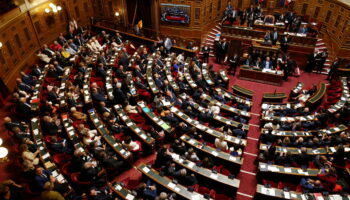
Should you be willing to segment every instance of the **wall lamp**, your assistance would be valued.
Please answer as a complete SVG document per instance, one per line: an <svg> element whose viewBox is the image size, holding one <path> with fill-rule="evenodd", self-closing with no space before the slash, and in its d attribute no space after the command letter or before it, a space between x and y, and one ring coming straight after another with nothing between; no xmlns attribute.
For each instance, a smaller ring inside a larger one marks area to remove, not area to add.
<svg viewBox="0 0 350 200"><path fill-rule="evenodd" d="M0 41L0 49L1 49L3 45Z"/></svg>
<svg viewBox="0 0 350 200"><path fill-rule="evenodd" d="M45 14L46 12L48 14L52 12L52 13L56 13L62 10L62 7L61 6L57 6L52 3L51 4L50 2L49 7L45 8L44 12L45 10Z"/></svg>

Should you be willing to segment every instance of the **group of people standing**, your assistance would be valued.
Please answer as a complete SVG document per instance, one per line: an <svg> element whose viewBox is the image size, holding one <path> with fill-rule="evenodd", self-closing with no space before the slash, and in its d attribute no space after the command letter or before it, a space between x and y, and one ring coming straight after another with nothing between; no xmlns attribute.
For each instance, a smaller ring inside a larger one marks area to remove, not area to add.
<svg viewBox="0 0 350 200"><path fill-rule="evenodd" d="M307 64L305 70L307 72L311 72L314 70L315 70L319 73L321 73L323 69L325 63L328 56L328 53L326 48L325 50L321 51L316 51L308 56L308 59Z"/></svg>

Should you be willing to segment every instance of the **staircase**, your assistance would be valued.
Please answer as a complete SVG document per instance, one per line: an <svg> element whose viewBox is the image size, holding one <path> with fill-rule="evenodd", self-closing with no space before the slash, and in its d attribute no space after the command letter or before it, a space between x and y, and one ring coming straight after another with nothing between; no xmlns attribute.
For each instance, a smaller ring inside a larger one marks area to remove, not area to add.
<svg viewBox="0 0 350 200"><path fill-rule="evenodd" d="M315 52L319 51L323 51L323 50L327 49L328 52L328 56L322 70L321 74L328 74L328 73L330 69L331 63L332 65L333 59L331 58L333 58L332 54L333 52L326 46L326 42L323 40L325 39L319 38L316 43ZM315 72L316 72L316 70L312 71Z"/></svg>
<svg viewBox="0 0 350 200"><path fill-rule="evenodd" d="M201 55L203 54L201 50L202 48L205 44L209 46L210 48L210 57L214 57L215 56L214 51L215 47L214 45L215 39L216 39L220 38L221 34L221 25L222 24L218 23L211 29L207 35L206 39L205 40L201 45L199 54Z"/></svg>

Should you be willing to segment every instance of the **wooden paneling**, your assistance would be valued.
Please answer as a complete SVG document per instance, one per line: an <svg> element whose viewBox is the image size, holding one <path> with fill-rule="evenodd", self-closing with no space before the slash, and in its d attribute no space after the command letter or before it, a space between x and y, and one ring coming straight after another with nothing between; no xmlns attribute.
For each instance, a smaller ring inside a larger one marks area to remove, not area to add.
<svg viewBox="0 0 350 200"><path fill-rule="evenodd" d="M350 47L348 44L350 43L349 32L350 8L350 4L345 4L339 1L335 0L296 0L294 7L294 11L299 14L303 14L304 5L307 5L307 12L304 14L314 19L311 20L317 21L324 24L321 30L321 34L325 37L329 37L331 40L333 49L333 53L337 56L344 57L349 57L350 53Z"/></svg>
<svg viewBox="0 0 350 200"><path fill-rule="evenodd" d="M79 0L74 1L70 0L57 0L55 1L39 0L32 3L24 4L9 12L0 16L0 42L4 45L0 50L0 77L11 92L15 86L15 79L19 76L19 72L27 69L38 62L36 54L37 50L45 43L50 43L58 37L59 33L66 32L68 19L66 18L75 18L79 25L87 25L89 22L89 16L92 16L92 8L90 0ZM62 10L60 13L52 14L46 14L44 10L50 2L62 6ZM75 11L75 7L79 8L80 13L78 15Z"/></svg>

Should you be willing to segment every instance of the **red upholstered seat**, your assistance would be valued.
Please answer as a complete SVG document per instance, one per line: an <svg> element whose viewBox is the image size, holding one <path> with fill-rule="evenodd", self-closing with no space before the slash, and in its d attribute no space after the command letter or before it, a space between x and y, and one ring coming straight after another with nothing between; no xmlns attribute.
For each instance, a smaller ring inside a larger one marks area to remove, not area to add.
<svg viewBox="0 0 350 200"><path fill-rule="evenodd" d="M88 181L81 181L79 180L80 172L75 172L71 174L71 180L76 184L83 186L88 186L92 184L92 182Z"/></svg>
<svg viewBox="0 0 350 200"><path fill-rule="evenodd" d="M208 194L211 198L215 198L215 194L216 194L215 190L206 188L207 187L201 186L198 188L198 193L203 194L201 195Z"/></svg>
<svg viewBox="0 0 350 200"><path fill-rule="evenodd" d="M52 156L53 160L56 164L62 164L70 160L71 160L71 156L68 154L63 153L61 154L55 154Z"/></svg>
<svg viewBox="0 0 350 200"><path fill-rule="evenodd" d="M217 200L232 200L232 198L227 196L223 194L216 194L214 199Z"/></svg>

